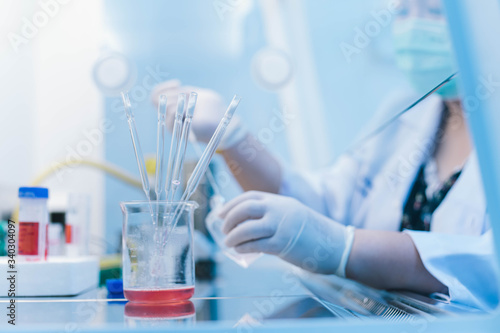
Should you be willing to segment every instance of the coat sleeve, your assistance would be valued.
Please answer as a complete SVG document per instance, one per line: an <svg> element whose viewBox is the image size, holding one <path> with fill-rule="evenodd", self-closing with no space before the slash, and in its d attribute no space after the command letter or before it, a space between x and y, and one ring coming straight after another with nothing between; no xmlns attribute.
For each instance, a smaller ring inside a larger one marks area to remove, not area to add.
<svg viewBox="0 0 500 333"><path fill-rule="evenodd" d="M300 172L282 163L283 174L279 194L293 197L322 214L344 224L349 224L349 213L353 196L358 190L361 194L371 181L372 167L381 164L392 152L388 144L395 144L391 139L394 131L389 128L382 134L364 144L354 151L341 155L333 166L319 172L311 173ZM396 112L401 110L408 105L409 101L413 101L416 97L400 91L395 91L392 96L388 97L377 110L365 129L361 133L360 138L369 133L381 124L391 118ZM397 124L392 125L397 128Z"/></svg>
<svg viewBox="0 0 500 333"><path fill-rule="evenodd" d="M284 171L280 189L280 194L295 198L304 204L324 215L329 217L341 223L346 224L347 215L352 194L355 190L358 174L360 167L360 161L349 155L343 155L337 161L334 166L317 173L303 173L287 167L283 167Z"/></svg>
<svg viewBox="0 0 500 333"><path fill-rule="evenodd" d="M485 310L494 310L499 303L498 286L498 267L493 244L493 237L491 229L481 236L458 235L404 230L412 239L418 251L425 268L437 279L448 287L450 297L452 301Z"/></svg>

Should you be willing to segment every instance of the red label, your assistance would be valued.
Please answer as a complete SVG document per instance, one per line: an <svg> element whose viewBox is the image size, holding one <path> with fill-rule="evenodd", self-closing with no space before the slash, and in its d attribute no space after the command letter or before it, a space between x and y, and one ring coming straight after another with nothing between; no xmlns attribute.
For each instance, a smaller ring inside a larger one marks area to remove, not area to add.
<svg viewBox="0 0 500 333"><path fill-rule="evenodd" d="M48 240L49 235L48 230L49 224L46 224L45 233L45 248L44 259L47 260L48 254L49 243Z"/></svg>
<svg viewBox="0 0 500 333"><path fill-rule="evenodd" d="M38 255L39 231L39 222L19 222L19 233L18 250L18 254L23 255Z"/></svg>
<svg viewBox="0 0 500 333"><path fill-rule="evenodd" d="M65 242L68 244L72 243L72 226L70 225L66 225L65 228Z"/></svg>

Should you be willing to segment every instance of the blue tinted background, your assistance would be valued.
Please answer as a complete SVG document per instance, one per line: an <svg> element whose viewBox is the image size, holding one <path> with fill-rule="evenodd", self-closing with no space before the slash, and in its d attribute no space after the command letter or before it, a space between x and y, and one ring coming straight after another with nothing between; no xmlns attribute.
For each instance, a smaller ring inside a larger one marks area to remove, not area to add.
<svg viewBox="0 0 500 333"><path fill-rule="evenodd" d="M210 88L219 92L228 103L234 93L244 97L237 113L253 133L265 126L273 115L272 109L279 109L280 103L276 93L264 90L255 83L251 74L251 61L256 52L266 47L265 28L259 3L250 1L250 11L238 21L231 11L226 12L222 21L217 12L217 1L192 0L188 1L158 1L106 0L104 16L109 45L103 45L126 56L134 65L138 76L130 92L143 149L146 154L156 152L156 111L150 102L148 88L141 82L157 68L166 73L162 79L177 78L186 84ZM350 2L321 0L323 1L301 1L303 16L309 29L314 64L328 128L328 140L332 143L330 151L323 152L331 163L353 139L385 97L395 88L405 84L393 65L389 26L381 26L380 33L371 39L369 44L347 62L340 46L342 42L353 43L357 31L376 21L374 13L387 7L386 2L371 0ZM116 129L107 135L105 152L107 160L138 176L137 168L126 122L123 118L120 99L114 97L105 97L106 117L116 123ZM121 214L118 203L125 200L137 200L145 198L142 193L107 176L106 183L106 236L108 243L108 252L116 252L121 231ZM285 161L289 161L290 156L285 134L281 132L267 147ZM237 186L227 190L226 196L231 197L237 193ZM294 21L287 21L285 27L292 25ZM291 53L292 64L296 61ZM188 158L194 158L190 151Z"/></svg>

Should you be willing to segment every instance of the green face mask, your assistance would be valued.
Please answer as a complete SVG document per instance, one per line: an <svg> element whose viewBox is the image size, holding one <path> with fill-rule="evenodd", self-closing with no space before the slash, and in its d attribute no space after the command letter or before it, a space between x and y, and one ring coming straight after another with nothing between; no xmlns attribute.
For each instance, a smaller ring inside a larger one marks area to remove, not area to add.
<svg viewBox="0 0 500 333"><path fill-rule="evenodd" d="M416 90L420 93L426 93L456 71L457 67L455 61L451 43L445 21L441 21L418 18L410 18L403 21L396 21L393 26L393 33L396 55L396 61L399 68L406 74ZM459 95L459 89L455 78L436 92L445 99L456 99Z"/></svg>

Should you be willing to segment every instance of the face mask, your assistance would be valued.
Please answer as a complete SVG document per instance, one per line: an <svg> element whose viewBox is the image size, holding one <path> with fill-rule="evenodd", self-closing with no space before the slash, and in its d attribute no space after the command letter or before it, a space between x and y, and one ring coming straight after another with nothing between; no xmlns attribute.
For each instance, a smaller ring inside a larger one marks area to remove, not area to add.
<svg viewBox="0 0 500 333"><path fill-rule="evenodd" d="M446 22L419 18L411 18L395 22L393 26L393 33L396 55L396 61L398 66L408 77L415 89L422 94L427 92L437 85L452 74L456 72L457 69L447 28ZM459 92L456 79L453 79L438 90L436 93L440 95L445 99L454 99L459 96Z"/></svg>

